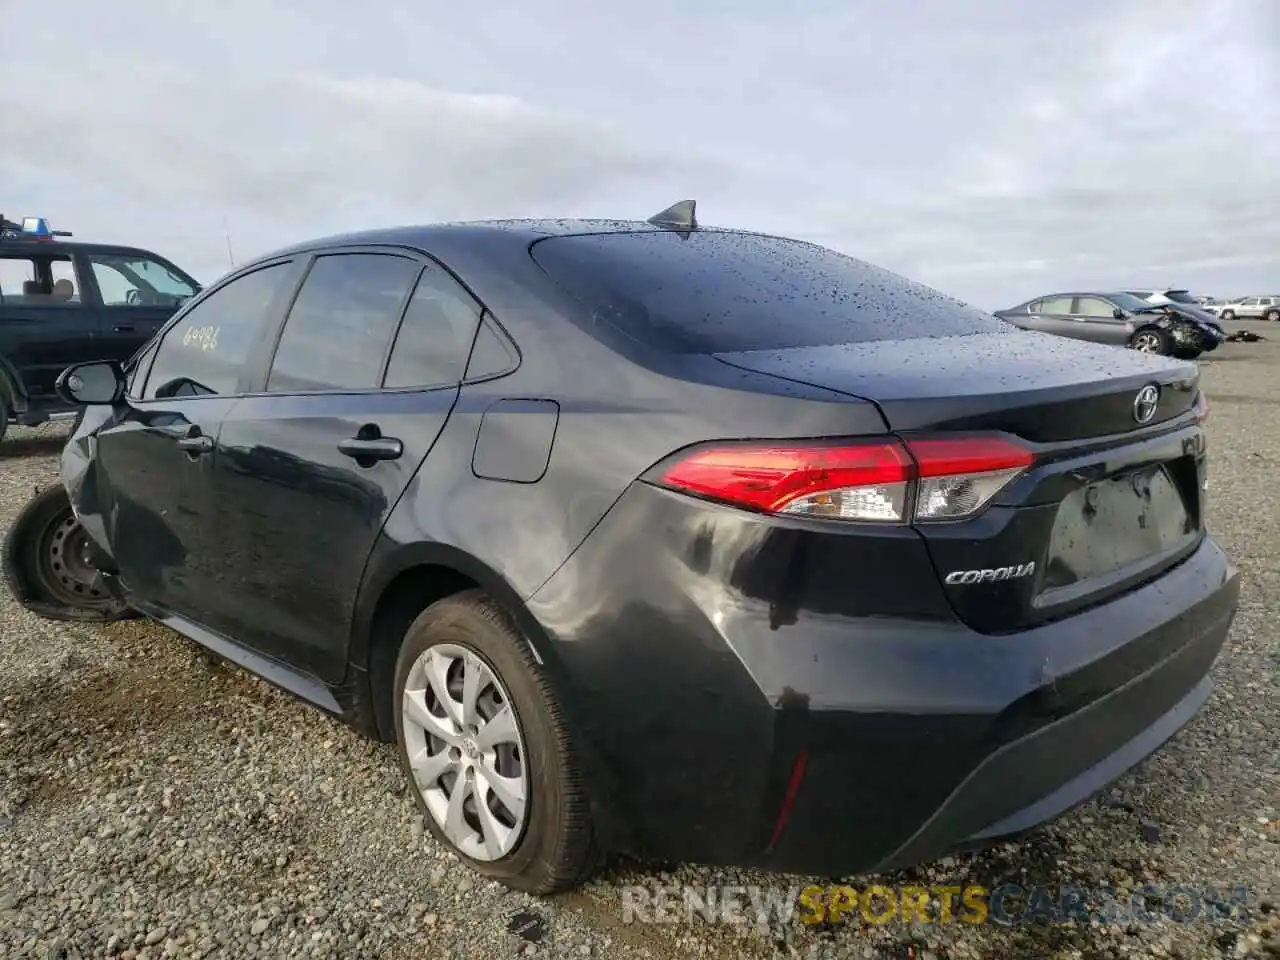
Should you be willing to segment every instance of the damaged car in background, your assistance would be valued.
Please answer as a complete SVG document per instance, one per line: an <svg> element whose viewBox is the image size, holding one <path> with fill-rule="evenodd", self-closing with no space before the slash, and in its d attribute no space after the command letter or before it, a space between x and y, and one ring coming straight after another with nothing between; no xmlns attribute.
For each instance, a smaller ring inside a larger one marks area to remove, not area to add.
<svg viewBox="0 0 1280 960"><path fill-rule="evenodd" d="M1190 360L1215 349L1227 338L1224 330L1209 313L1193 306L1176 302L1152 303L1127 292L1071 292L1050 294L995 313L997 317L1023 329L1049 333L1065 337L1127 347L1139 351Z"/></svg>

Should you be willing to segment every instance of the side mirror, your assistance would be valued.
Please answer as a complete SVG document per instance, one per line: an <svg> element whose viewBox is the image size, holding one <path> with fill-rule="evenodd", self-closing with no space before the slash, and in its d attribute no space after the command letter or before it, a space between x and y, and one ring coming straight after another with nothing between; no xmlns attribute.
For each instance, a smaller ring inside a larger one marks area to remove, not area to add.
<svg viewBox="0 0 1280 960"><path fill-rule="evenodd" d="M68 368L56 379L55 390L60 398L72 405L113 405L123 397L126 387L126 379L120 364L114 361L101 361L79 364Z"/></svg>
<svg viewBox="0 0 1280 960"><path fill-rule="evenodd" d="M1118 320L1123 320L1126 316L1125 312L1120 308L1114 308L1113 314L1114 318Z"/></svg>

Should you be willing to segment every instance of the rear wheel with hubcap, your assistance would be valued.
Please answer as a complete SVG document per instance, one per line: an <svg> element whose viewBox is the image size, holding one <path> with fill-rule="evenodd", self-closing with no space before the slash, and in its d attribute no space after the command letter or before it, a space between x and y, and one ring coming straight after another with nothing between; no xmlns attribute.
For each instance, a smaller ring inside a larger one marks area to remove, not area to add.
<svg viewBox="0 0 1280 960"><path fill-rule="evenodd" d="M112 596L98 580L98 573L87 557L92 542L75 516L64 488L58 484L40 492L25 506L5 537L2 558L3 574L11 592L27 609L49 619L102 621L122 619L132 615L127 606Z"/></svg>
<svg viewBox="0 0 1280 960"><path fill-rule="evenodd" d="M394 682L396 734L401 760L429 831L477 872L517 889L541 896L576 885L590 872L599 858L578 761L560 705L544 670L509 617L480 591L468 591L432 604L409 628L398 657Z"/></svg>
<svg viewBox="0 0 1280 960"><path fill-rule="evenodd" d="M1264 313L1264 318L1269 321L1275 322L1276 321L1280 321L1280 309L1273 308Z"/></svg>
<svg viewBox="0 0 1280 960"><path fill-rule="evenodd" d="M1139 352L1167 355L1170 351L1170 340L1164 332L1155 328L1147 328L1137 331L1130 339L1129 347Z"/></svg>

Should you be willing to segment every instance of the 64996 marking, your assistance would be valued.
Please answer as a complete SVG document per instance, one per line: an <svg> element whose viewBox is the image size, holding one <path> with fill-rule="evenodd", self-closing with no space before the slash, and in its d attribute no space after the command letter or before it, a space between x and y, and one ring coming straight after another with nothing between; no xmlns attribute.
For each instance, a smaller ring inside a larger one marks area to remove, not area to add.
<svg viewBox="0 0 1280 960"><path fill-rule="evenodd" d="M182 342L183 346L197 347L203 351L215 350L217 346L217 339L220 328L216 326L190 327L183 335Z"/></svg>

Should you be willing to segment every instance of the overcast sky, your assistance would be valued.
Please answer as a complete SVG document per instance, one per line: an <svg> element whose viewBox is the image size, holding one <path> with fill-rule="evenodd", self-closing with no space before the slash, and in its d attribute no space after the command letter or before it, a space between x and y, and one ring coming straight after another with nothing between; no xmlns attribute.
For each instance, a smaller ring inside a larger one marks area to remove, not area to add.
<svg viewBox="0 0 1280 960"><path fill-rule="evenodd" d="M335 0L62 0L54 5L0 0L0 213L43 216L80 238L150 245L208 281L229 268L224 219L237 261L308 236L381 225L501 216L646 217L680 198L696 197L703 222L800 236L886 266L988 309L1058 288L1174 284L1212 295L1280 292L1280 0L874 0L785 4L772 0L437 2L339 2Z"/></svg>

